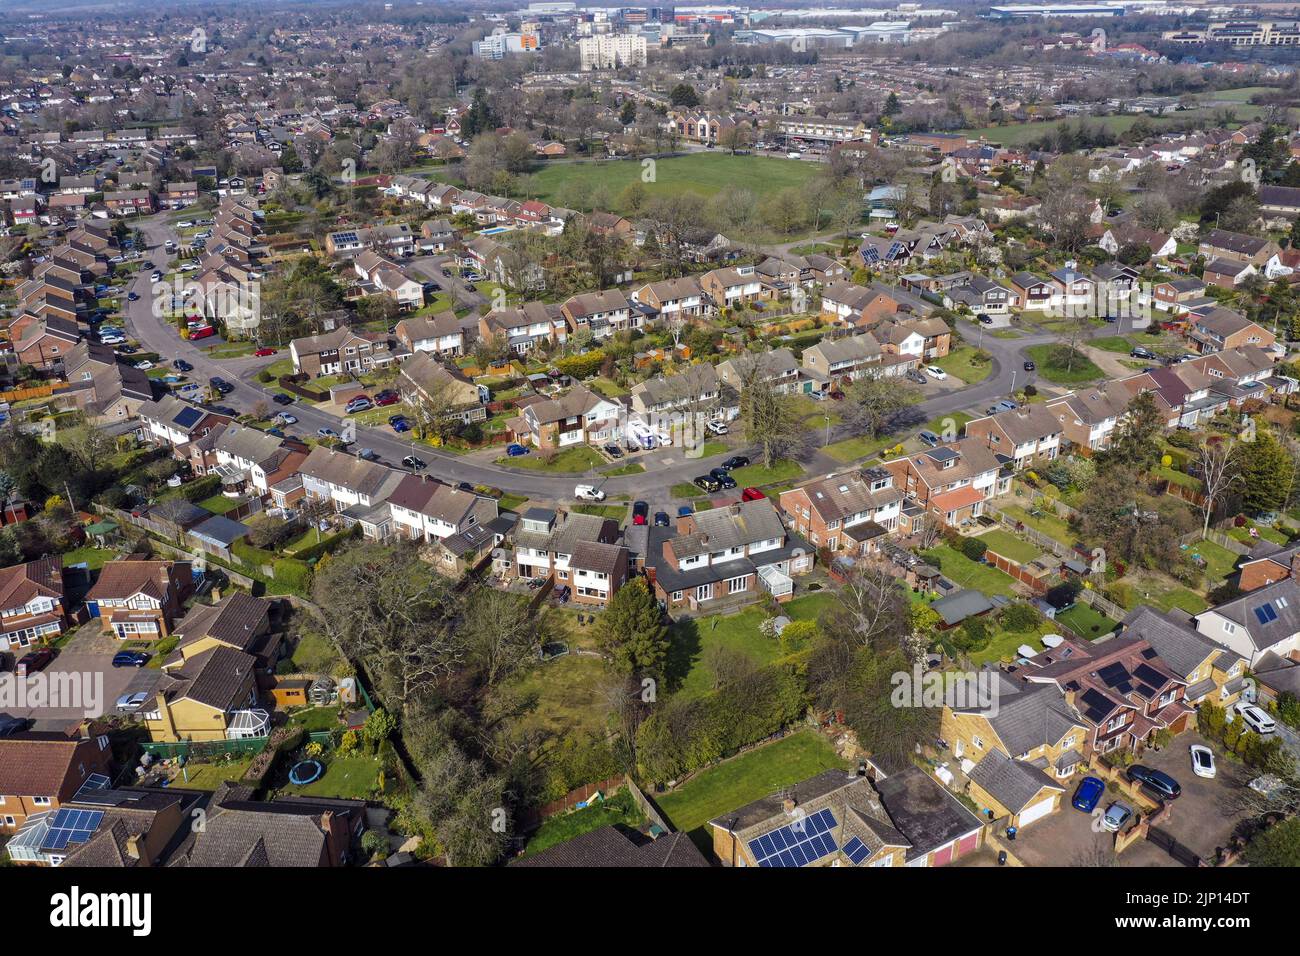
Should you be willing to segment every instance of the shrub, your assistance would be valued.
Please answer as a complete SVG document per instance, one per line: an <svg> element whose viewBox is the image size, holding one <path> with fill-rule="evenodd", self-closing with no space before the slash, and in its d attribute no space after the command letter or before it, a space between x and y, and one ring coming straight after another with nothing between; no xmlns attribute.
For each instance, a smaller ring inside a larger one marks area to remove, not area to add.
<svg viewBox="0 0 1300 956"><path fill-rule="evenodd" d="M275 581L294 593L305 593L309 590L312 574L310 566L300 560L287 558L277 558L272 565Z"/></svg>
<svg viewBox="0 0 1300 956"><path fill-rule="evenodd" d="M1029 604L1017 602L1007 606L1001 613L1001 623L1006 630L1017 632L1023 632L1031 630L1038 626L1041 620L1039 612Z"/></svg>
<svg viewBox="0 0 1300 956"><path fill-rule="evenodd" d="M791 621L782 630L779 641L781 649L784 654L791 654L811 645L819 635L819 629L815 620Z"/></svg>
<svg viewBox="0 0 1300 956"><path fill-rule="evenodd" d="M383 859L387 857L389 848L387 841L378 831L368 830L363 835L361 841L362 849L373 859Z"/></svg>
<svg viewBox="0 0 1300 956"><path fill-rule="evenodd" d="M991 638L990 629L987 621L982 617L972 617L964 621L959 630L954 642L960 649L972 652L982 650L990 643Z"/></svg>
<svg viewBox="0 0 1300 956"><path fill-rule="evenodd" d="M1050 605L1059 610L1067 608L1073 604L1077 598L1081 588L1077 580L1070 579L1048 590L1045 595L1045 599Z"/></svg>

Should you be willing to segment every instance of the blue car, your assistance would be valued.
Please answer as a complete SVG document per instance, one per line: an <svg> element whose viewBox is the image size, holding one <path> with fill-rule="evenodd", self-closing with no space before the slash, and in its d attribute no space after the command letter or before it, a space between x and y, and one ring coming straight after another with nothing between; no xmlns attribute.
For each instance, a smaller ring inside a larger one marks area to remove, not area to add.
<svg viewBox="0 0 1300 956"><path fill-rule="evenodd" d="M397 433L403 433L411 430L411 425L404 419L393 423L392 428Z"/></svg>
<svg viewBox="0 0 1300 956"><path fill-rule="evenodd" d="M1093 776L1087 776L1081 782L1072 799L1072 804L1075 809L1085 813L1090 813L1094 810L1105 791L1105 783L1100 779Z"/></svg>
<svg viewBox="0 0 1300 956"><path fill-rule="evenodd" d="M513 457L529 454L529 448L517 443L512 443L506 447L507 455Z"/></svg>
<svg viewBox="0 0 1300 956"><path fill-rule="evenodd" d="M694 514L694 510L692 506L679 506L677 510L677 517L687 517Z"/></svg>
<svg viewBox="0 0 1300 956"><path fill-rule="evenodd" d="M143 667L149 662L149 655L145 653L136 651L119 651L114 656L112 662L112 667Z"/></svg>

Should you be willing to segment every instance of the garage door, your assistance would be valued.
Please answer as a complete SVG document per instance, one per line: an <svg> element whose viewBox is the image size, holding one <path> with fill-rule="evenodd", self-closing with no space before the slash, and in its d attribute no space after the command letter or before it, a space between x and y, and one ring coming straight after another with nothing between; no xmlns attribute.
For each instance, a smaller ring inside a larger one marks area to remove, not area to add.
<svg viewBox="0 0 1300 956"><path fill-rule="evenodd" d="M958 841L956 851L956 856L960 857L976 849L979 839L979 833L973 833L963 837Z"/></svg>
<svg viewBox="0 0 1300 956"><path fill-rule="evenodd" d="M1019 815L1019 826L1022 828L1051 813L1053 806L1053 799L1049 797L1027 807Z"/></svg>
<svg viewBox="0 0 1300 956"><path fill-rule="evenodd" d="M934 852L933 856L932 865L938 867L946 864L951 860L953 847L951 843Z"/></svg>

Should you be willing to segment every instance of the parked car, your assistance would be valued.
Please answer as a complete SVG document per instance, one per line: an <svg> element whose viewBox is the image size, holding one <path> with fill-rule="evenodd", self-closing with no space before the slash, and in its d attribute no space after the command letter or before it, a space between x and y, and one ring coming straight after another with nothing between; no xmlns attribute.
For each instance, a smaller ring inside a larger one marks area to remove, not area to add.
<svg viewBox="0 0 1300 956"><path fill-rule="evenodd" d="M517 443L512 443L507 446L506 451L507 455L511 457L515 457L529 454L531 450L527 447Z"/></svg>
<svg viewBox="0 0 1300 956"><path fill-rule="evenodd" d="M1019 407L1017 402L1010 400L1001 400L995 404L994 408L999 412L1004 411L1016 410Z"/></svg>
<svg viewBox="0 0 1300 956"><path fill-rule="evenodd" d="M380 456L372 449L368 448L362 448L357 453L357 457L367 461L375 462L380 460Z"/></svg>
<svg viewBox="0 0 1300 956"><path fill-rule="evenodd" d="M1122 802L1116 801L1109 806L1102 819L1102 827L1108 831L1117 833L1133 815L1133 809Z"/></svg>
<svg viewBox="0 0 1300 956"><path fill-rule="evenodd" d="M720 482L711 475L702 475L693 479L693 484L705 491L711 493L721 490L722 486Z"/></svg>
<svg viewBox="0 0 1300 956"><path fill-rule="evenodd" d="M282 412L275 417L275 421L282 425L292 425L297 423L298 419L293 415L287 412Z"/></svg>
<svg viewBox="0 0 1300 956"><path fill-rule="evenodd" d="M128 301L137 301L140 297L138 293L133 291L128 293Z"/></svg>
<svg viewBox="0 0 1300 956"><path fill-rule="evenodd" d="M604 446L604 450L612 459L620 459L624 457L624 453L617 444L609 444Z"/></svg>
<svg viewBox="0 0 1300 956"><path fill-rule="evenodd" d="M979 313L977 316L977 320L982 324L989 325L993 324L993 318L984 313Z"/></svg>
<svg viewBox="0 0 1300 956"><path fill-rule="evenodd" d="M391 390L385 390L375 396L374 403L377 406L384 407L399 403L401 399L400 395L396 392Z"/></svg>
<svg viewBox="0 0 1300 956"><path fill-rule="evenodd" d="M1086 776L1081 782L1076 790L1071 802L1073 807L1081 812L1090 813L1094 810L1105 790L1105 783L1096 776Z"/></svg>
<svg viewBox="0 0 1300 956"><path fill-rule="evenodd" d="M1140 784L1162 800L1175 799L1181 794L1181 787L1175 779L1162 771L1141 765L1136 765L1128 768L1127 775L1129 780Z"/></svg>
<svg viewBox="0 0 1300 956"><path fill-rule="evenodd" d="M1149 349L1141 346L1136 346L1130 352L1130 357L1145 360L1155 360L1157 357L1155 353Z"/></svg>
<svg viewBox="0 0 1300 956"><path fill-rule="evenodd" d="M215 335L215 328L211 326L201 326L189 331L189 336L190 340L201 339Z"/></svg>
<svg viewBox="0 0 1300 956"><path fill-rule="evenodd" d="M126 713L131 713L140 710L150 699L150 693L141 691L122 695L117 699L116 707L119 712Z"/></svg>
<svg viewBox="0 0 1300 956"><path fill-rule="evenodd" d="M121 667L144 667L148 662L150 657L147 653L136 651L130 651L124 650L116 653L112 660L112 666L116 668Z"/></svg>
<svg viewBox="0 0 1300 956"><path fill-rule="evenodd" d="M345 409L346 414L354 414L368 410L373 407L373 403L368 396L357 396L347 402Z"/></svg>
<svg viewBox="0 0 1300 956"><path fill-rule="evenodd" d="M182 359L176 359L171 363L173 368L179 371L187 373L193 371L194 366L190 363Z"/></svg>
<svg viewBox="0 0 1300 956"><path fill-rule="evenodd" d="M414 455L407 455L402 460L402 465L415 471L420 471L427 468L427 463L422 459Z"/></svg>
<svg viewBox="0 0 1300 956"><path fill-rule="evenodd" d="M325 439L336 439L339 437L337 432L336 432L331 428L327 427L323 427L317 430L318 437Z"/></svg>
<svg viewBox="0 0 1300 956"><path fill-rule="evenodd" d="M757 488L753 487L746 487L742 492L741 497L743 501L754 501L766 498L765 494Z"/></svg>
<svg viewBox="0 0 1300 956"><path fill-rule="evenodd" d="M412 430L412 426L408 420L401 416L395 416L395 420L391 421L390 424L395 433L404 433Z"/></svg>
<svg viewBox="0 0 1300 956"><path fill-rule="evenodd" d="M918 435L918 439L925 445L929 447L936 447L942 440L940 436L932 431L928 430L922 430Z"/></svg>
<svg viewBox="0 0 1300 956"><path fill-rule="evenodd" d="M720 485L722 489L727 490L733 489L737 487L737 483L724 468L716 468L711 470L710 474Z"/></svg>
<svg viewBox="0 0 1300 956"><path fill-rule="evenodd" d="M1191 763L1194 774L1201 777L1214 778L1217 772L1213 752L1205 745L1194 744L1189 747Z"/></svg>
<svg viewBox="0 0 1300 956"><path fill-rule="evenodd" d="M660 511L655 513L653 522L656 527L668 527L670 523L670 517L666 512Z"/></svg>
<svg viewBox="0 0 1300 956"><path fill-rule="evenodd" d="M737 455L727 459L722 463L721 467L729 471L735 469L745 467L750 464L750 459L744 456Z"/></svg>
<svg viewBox="0 0 1300 956"><path fill-rule="evenodd" d="M1262 736L1273 734L1276 730L1276 723L1273 718L1259 707L1244 701L1240 701L1234 705L1233 710L1251 729Z"/></svg>
<svg viewBox="0 0 1300 956"><path fill-rule="evenodd" d="M277 354L277 349L270 347L264 347L255 350L254 355L258 357L265 357Z"/></svg>
<svg viewBox="0 0 1300 956"><path fill-rule="evenodd" d="M602 490L587 484L581 484L574 487L574 497L581 500L602 501L606 499L606 493Z"/></svg>
<svg viewBox="0 0 1300 956"><path fill-rule="evenodd" d="M1024 371L1036 371L1036 365L1034 361L1030 360L1026 360L1023 364Z"/></svg>
<svg viewBox="0 0 1300 956"><path fill-rule="evenodd" d="M273 400L276 404L283 405L289 405L293 404L294 400L293 396L285 393L278 393L273 396Z"/></svg>
<svg viewBox="0 0 1300 956"><path fill-rule="evenodd" d="M27 729L29 723L29 719L16 717L5 714L0 716L0 738L8 737Z"/></svg>
<svg viewBox="0 0 1300 956"><path fill-rule="evenodd" d="M708 421L705 428L712 434L720 436L728 434L728 427L726 424L714 421Z"/></svg>
<svg viewBox="0 0 1300 956"><path fill-rule="evenodd" d="M927 366L925 370L931 377L938 381L946 380L947 374L943 369L935 365Z"/></svg>
<svg viewBox="0 0 1300 956"><path fill-rule="evenodd" d="M905 374L905 378L914 383L923 385L927 383L927 380L924 374L914 369L909 369Z"/></svg>
<svg viewBox="0 0 1300 956"><path fill-rule="evenodd" d="M677 513L677 517L687 517L694 514L694 508L688 505L678 506Z"/></svg>
<svg viewBox="0 0 1300 956"><path fill-rule="evenodd" d="M649 513L649 505L644 501L639 500L634 502L632 512L634 525L646 525Z"/></svg>

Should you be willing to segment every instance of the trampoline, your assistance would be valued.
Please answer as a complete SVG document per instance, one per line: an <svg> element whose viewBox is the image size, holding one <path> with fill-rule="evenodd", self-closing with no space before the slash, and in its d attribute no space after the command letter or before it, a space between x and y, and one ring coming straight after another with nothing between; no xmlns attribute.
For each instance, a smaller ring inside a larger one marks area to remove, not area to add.
<svg viewBox="0 0 1300 956"><path fill-rule="evenodd" d="M324 765L318 760L310 759L296 763L289 773L290 782L296 785L306 785L315 781L324 773Z"/></svg>

